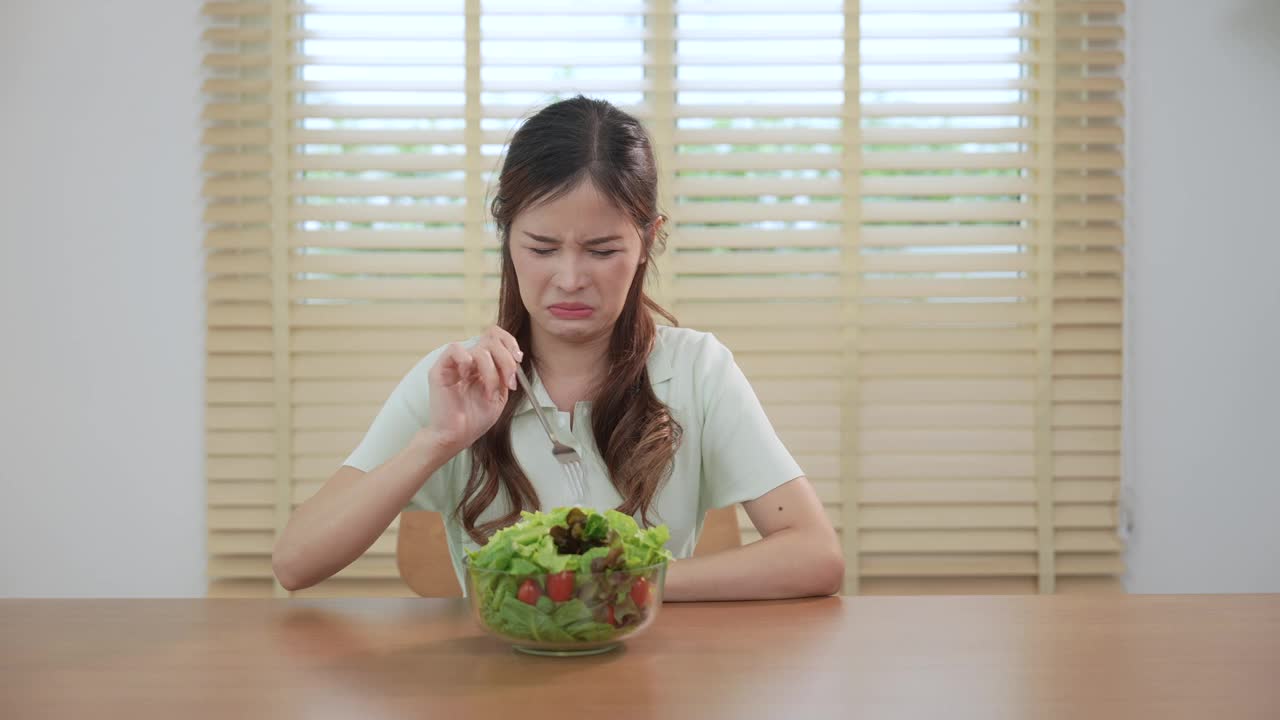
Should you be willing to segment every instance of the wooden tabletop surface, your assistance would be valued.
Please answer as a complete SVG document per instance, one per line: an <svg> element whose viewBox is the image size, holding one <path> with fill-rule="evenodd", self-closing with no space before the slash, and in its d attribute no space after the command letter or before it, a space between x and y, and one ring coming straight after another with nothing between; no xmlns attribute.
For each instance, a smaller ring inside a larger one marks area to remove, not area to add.
<svg viewBox="0 0 1280 720"><path fill-rule="evenodd" d="M651 630L613 653L589 658L541 658L522 655L478 631L463 601L418 599L296 600L0 600L0 718L359 718L408 717L615 720L622 718L1194 718L1203 719L1280 718L1280 596L855 597L759 603L666 604Z"/></svg>

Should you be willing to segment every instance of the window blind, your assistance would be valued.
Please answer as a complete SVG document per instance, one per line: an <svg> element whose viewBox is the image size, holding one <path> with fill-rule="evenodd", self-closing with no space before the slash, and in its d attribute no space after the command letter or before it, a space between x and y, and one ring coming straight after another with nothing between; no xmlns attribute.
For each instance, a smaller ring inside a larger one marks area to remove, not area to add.
<svg viewBox="0 0 1280 720"><path fill-rule="evenodd" d="M208 566L211 595L283 594L270 573L270 546L291 512L339 466L403 372L433 347L480 332L495 316L498 254L485 203L505 143L520 120L538 106L579 92L609 100L643 119L654 136L671 236L653 292L685 325L714 332L733 349L779 432L817 487L846 548L849 592L1048 592L1115 588L1123 550L1118 534L1123 248L1123 3L958 1L634 2L352 2L260 0L206 3L207 436ZM360 561L305 594L406 594L394 565L395 526Z"/></svg>

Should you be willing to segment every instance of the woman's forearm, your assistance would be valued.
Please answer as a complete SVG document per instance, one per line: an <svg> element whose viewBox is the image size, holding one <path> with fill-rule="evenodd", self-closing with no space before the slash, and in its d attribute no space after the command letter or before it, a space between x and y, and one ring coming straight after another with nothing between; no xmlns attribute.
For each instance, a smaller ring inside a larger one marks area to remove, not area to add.
<svg viewBox="0 0 1280 720"><path fill-rule="evenodd" d="M759 600L828 595L841 591L845 567L843 555L837 539L825 530L814 529L786 528L748 545L709 555L675 561L669 566L664 599L671 601Z"/></svg>
<svg viewBox="0 0 1280 720"><path fill-rule="evenodd" d="M285 589L296 590L312 586L344 568L366 551L382 534L427 479L456 454L436 443L428 429L417 434L406 448L382 465L367 473L344 467L314 495L294 510L273 551L273 571Z"/></svg>

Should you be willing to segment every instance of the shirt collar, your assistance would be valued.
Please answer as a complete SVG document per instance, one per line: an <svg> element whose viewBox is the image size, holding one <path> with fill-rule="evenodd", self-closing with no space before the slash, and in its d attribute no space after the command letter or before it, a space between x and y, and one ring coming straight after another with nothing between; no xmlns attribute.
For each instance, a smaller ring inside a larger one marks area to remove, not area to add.
<svg viewBox="0 0 1280 720"><path fill-rule="evenodd" d="M669 381L673 375L674 359L670 348L664 340L664 333L660 325L656 333L653 347L647 361L647 370L651 386L655 386L661 383ZM556 409L556 405L550 398L539 376L535 370L530 379L533 395L540 408ZM514 414L519 415L531 410L532 406L527 397L522 399Z"/></svg>

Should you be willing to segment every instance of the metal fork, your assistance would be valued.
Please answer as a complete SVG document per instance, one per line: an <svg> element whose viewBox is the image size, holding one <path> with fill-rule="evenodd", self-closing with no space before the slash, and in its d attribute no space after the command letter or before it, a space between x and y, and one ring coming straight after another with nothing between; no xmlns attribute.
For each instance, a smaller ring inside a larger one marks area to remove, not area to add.
<svg viewBox="0 0 1280 720"><path fill-rule="evenodd" d="M583 504L586 498L585 485L585 472L579 454L573 449L560 441L544 414L543 409L534 394L522 367L517 365L516 376L534 411L552 444L552 454L560 464L578 504Z"/></svg>

